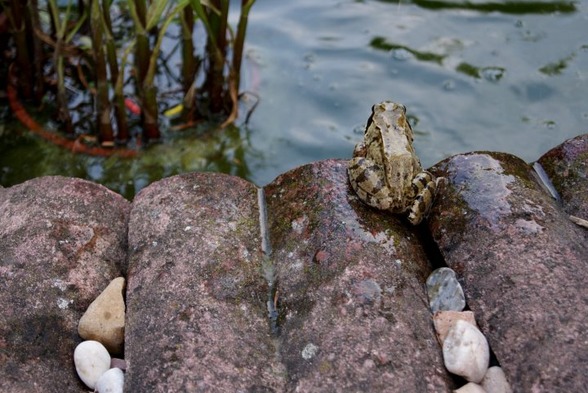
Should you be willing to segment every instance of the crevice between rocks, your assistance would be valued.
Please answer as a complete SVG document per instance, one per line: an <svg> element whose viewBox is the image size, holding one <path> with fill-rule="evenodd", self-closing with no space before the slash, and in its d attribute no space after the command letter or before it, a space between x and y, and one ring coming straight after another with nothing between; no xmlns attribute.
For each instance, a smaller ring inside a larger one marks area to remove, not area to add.
<svg viewBox="0 0 588 393"><path fill-rule="evenodd" d="M445 267L450 268L447 264L439 247L427 225L420 225L418 228L418 235L426 256L431 266L432 271L439 268ZM488 368L495 366L501 367L500 363L496 355L489 344L490 359ZM468 381L460 376L450 373L449 373L456 387L464 386ZM463 311L472 311L467 301L467 296ZM442 347L440 342L440 348L442 352ZM425 284L425 292L427 292ZM433 312L430 316L433 317Z"/></svg>
<svg viewBox="0 0 588 393"><path fill-rule="evenodd" d="M276 272L275 265L271 257L272 252L267 217L267 207L264 190L263 188L259 187L257 189L259 216L261 244L261 248L263 255L263 259L261 268L262 274L268 285L267 298L266 302L268 314L270 330L275 339L279 336L280 330L278 322L279 313L278 308L278 278Z"/></svg>

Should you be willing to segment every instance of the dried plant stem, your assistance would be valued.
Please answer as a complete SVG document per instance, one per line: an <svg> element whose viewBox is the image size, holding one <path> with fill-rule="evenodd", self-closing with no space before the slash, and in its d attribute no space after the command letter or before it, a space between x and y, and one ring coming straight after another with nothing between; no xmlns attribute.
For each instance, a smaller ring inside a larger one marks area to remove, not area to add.
<svg viewBox="0 0 588 393"><path fill-rule="evenodd" d="M103 145L112 145L114 140L114 135L110 119L111 111L106 61L106 56L104 51L103 32L103 27L100 15L100 9L99 0L92 0L91 11L91 24L95 72L96 76L96 111L99 139Z"/></svg>
<svg viewBox="0 0 588 393"><path fill-rule="evenodd" d="M233 46L233 55L231 69L232 74L235 81L234 85L239 89L240 83L241 66L243 57L243 52L248 20L248 16L251 8L255 1L256 0L242 0L241 11L236 34Z"/></svg>
<svg viewBox="0 0 588 393"><path fill-rule="evenodd" d="M58 8L55 0L50 0L49 4L53 18L54 27L56 34L56 42L53 56L57 77L57 92L56 96L57 110L57 119L63 124L66 134L70 135L74 134L73 124L69 110L65 86L64 69L64 63L65 57L63 52L66 41L66 31L71 3L68 3L68 7L65 13L64 20L61 20Z"/></svg>
<svg viewBox="0 0 588 393"><path fill-rule="evenodd" d="M184 97L182 115L185 121L189 121L193 118L195 106L194 107L195 78L198 71L198 64L194 52L193 36L195 19L192 7L185 7L181 15L182 39L182 73L181 78Z"/></svg>
<svg viewBox="0 0 588 393"><path fill-rule="evenodd" d="M124 103L124 97L122 87L119 89L116 88L120 73L124 73L124 64L121 64L121 72L119 72L119 67L114 39L112 33L112 24L110 16L110 11L111 1L107 0L102 0L101 14L106 48L106 53L110 74L110 80L114 90L113 103L115 116L117 127L117 136L116 134L117 143L123 144L127 142L129 138L129 128Z"/></svg>
<svg viewBox="0 0 588 393"><path fill-rule="evenodd" d="M206 84L210 102L210 110L214 113L218 113L223 112L225 96L224 92L225 86L224 72L226 61L226 49L227 23L229 4L229 0L212 0L211 2L215 8L219 9L219 14L213 10L208 12L211 29L213 34L208 36L207 46L207 50L210 63L210 68L208 72Z"/></svg>
<svg viewBox="0 0 588 393"><path fill-rule="evenodd" d="M25 19L26 15L25 11L27 3L20 0L11 0L5 9L16 48L16 56L15 61L19 71L20 78L19 79L19 87L20 93L25 99L29 99L33 97L33 86L32 81L34 80L30 49L29 51L26 23Z"/></svg>

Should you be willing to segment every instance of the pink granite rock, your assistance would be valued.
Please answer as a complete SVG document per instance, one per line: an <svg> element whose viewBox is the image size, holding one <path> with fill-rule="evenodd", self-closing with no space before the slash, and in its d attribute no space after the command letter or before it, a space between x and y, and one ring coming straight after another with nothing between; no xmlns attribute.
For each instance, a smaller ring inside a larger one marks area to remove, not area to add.
<svg viewBox="0 0 588 393"><path fill-rule="evenodd" d="M543 167L545 171L550 178L561 197L563 202L565 211L569 214L588 220L588 177L588 134L584 134L566 141L543 155L538 161Z"/></svg>
<svg viewBox="0 0 588 393"><path fill-rule="evenodd" d="M78 320L89 305L109 282L126 271L126 233L129 203L120 196L99 185L84 180L58 177L43 177L0 190L0 378L1 390L7 392L85 392L85 387L77 377L73 366L73 352L80 339L77 334Z"/></svg>
<svg viewBox="0 0 588 393"><path fill-rule="evenodd" d="M208 173L177 176L152 184L136 197L131 215L129 237L130 254L127 298L126 357L127 364L126 387L128 391L203 391L213 388L219 391L345 391L349 389L372 391L450 391L453 384L442 363L441 351L436 341L423 284L430 270L416 233L397 218L367 208L349 193L344 161L331 161L306 166L286 174L266 188L272 256L267 258L262 254L257 189L249 183L234 177Z"/></svg>
<svg viewBox="0 0 588 393"><path fill-rule="evenodd" d="M472 153L452 157L438 164L433 170L435 174L445 176L449 181L433 209L429 225L448 266L454 270L462 282L468 305L475 314L481 331L485 334L514 391L528 392L537 391L584 391L588 380L585 373L578 372L578 365L587 363L588 341L583 338L588 330L588 292L585 288L588 277L586 267L588 248L582 229L570 222L566 215L532 178L530 166L514 156L496 153Z"/></svg>
<svg viewBox="0 0 588 393"><path fill-rule="evenodd" d="M134 392L259 391L283 391L285 372L275 357L279 340L271 335L267 314L268 284L261 271L262 260L257 189L251 183L233 176L208 173L193 173L164 179L142 190L134 199L129 228L129 272L127 284L127 324L125 333L126 391Z"/></svg>
<svg viewBox="0 0 588 393"><path fill-rule="evenodd" d="M441 353L432 324L424 283L431 270L415 229L398 217L368 207L359 201L351 189L347 179L347 160L327 160L301 167L282 175L265 188L272 249L272 259L276 267L278 294L277 301L281 334L280 354L288 376L287 391L312 392L356 391L375 392L436 392L451 391L453 385L443 364Z"/></svg>

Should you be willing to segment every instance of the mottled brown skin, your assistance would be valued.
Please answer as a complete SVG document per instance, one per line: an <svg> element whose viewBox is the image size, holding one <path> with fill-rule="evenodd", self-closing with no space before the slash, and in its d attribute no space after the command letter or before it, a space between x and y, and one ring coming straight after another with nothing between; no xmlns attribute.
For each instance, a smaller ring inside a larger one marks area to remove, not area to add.
<svg viewBox="0 0 588 393"><path fill-rule="evenodd" d="M430 173L423 170L413 147L413 133L406 117L406 110L404 106L389 101L385 101L373 106L371 115L368 121L363 141L356 145L353 155L348 168L348 174L352 187L360 199L370 206L397 214L403 214L408 213L408 219L411 224L416 225L420 223L427 214L434 201L436 191L441 179L437 179Z"/></svg>

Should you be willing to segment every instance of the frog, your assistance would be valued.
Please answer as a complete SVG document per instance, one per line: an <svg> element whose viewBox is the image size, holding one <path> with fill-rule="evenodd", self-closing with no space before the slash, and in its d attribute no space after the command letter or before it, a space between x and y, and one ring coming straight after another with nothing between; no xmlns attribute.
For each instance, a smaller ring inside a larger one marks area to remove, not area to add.
<svg viewBox="0 0 588 393"><path fill-rule="evenodd" d="M427 216L434 202L438 190L444 179L435 177L431 172L423 170L413 145L413 131L407 119L405 106L391 101L384 101L372 106L372 113L367 122L363 140L356 145L347 169L349 181L355 193L362 202L374 208L405 216L412 225L419 225Z"/></svg>

